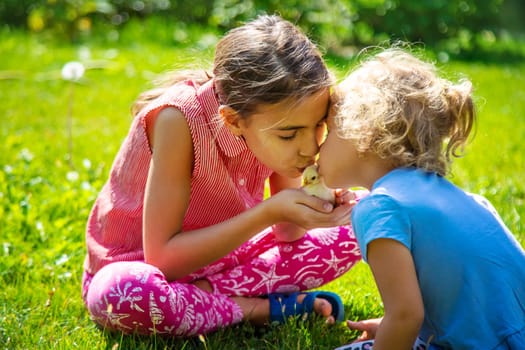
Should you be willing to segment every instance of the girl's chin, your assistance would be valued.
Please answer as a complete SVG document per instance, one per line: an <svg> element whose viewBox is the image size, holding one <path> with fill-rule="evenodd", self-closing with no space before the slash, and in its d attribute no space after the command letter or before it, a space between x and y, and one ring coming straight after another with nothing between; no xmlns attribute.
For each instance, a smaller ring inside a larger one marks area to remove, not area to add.
<svg viewBox="0 0 525 350"><path fill-rule="evenodd" d="M292 169L288 169L284 170L284 168L282 172L276 172L280 175L284 177L293 178L297 178L302 176L302 170L304 169L294 168Z"/></svg>

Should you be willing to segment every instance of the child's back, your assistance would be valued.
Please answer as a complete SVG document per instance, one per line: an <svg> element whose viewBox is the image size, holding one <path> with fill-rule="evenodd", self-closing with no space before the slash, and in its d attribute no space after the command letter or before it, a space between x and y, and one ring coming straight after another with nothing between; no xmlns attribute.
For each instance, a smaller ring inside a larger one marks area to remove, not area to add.
<svg viewBox="0 0 525 350"><path fill-rule="evenodd" d="M503 338L512 339L511 335L525 328L525 255L518 242L501 221L488 202L481 197L468 194L440 176L413 168L394 170L376 182L371 194L363 199L353 210L353 225L358 233L361 227L368 227L365 240L360 242L360 246L364 247L375 238L392 238L402 243L410 250L413 257L425 310L425 320L419 335L422 339L454 349L496 349ZM382 226L374 230L373 221L382 222ZM384 226L393 232L391 236L385 233ZM384 223L385 217L389 217L388 222ZM362 252L366 257L366 247Z"/></svg>
<svg viewBox="0 0 525 350"><path fill-rule="evenodd" d="M440 77L435 66L399 49L390 49L366 61L350 74L339 86L333 115L328 120L330 130L320 152L319 171L329 187L363 186L371 190L352 210L352 224L364 258L370 265L384 304L385 316L380 320L348 324L352 328L364 331L360 339L375 338L374 349L408 349L418 337L433 348L458 349L525 349L525 252L488 202L481 197L469 194L445 179L453 157L459 156L473 129L476 120L471 84L467 79L456 83Z"/></svg>

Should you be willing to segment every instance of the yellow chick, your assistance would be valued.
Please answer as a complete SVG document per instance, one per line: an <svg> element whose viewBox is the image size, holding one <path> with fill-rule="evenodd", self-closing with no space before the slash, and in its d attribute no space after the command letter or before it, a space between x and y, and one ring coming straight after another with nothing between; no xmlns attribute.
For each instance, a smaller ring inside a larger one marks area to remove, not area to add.
<svg viewBox="0 0 525 350"><path fill-rule="evenodd" d="M318 170L318 165L314 164L304 169L302 176L302 181L303 185L302 188L305 192L309 194L330 202L334 204L335 202L335 195L334 190L327 187L324 182L323 178L319 175Z"/></svg>

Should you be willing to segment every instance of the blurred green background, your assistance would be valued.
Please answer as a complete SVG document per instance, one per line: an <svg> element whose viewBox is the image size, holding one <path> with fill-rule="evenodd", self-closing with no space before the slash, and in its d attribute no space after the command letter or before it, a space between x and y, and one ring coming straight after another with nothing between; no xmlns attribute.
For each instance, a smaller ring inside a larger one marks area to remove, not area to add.
<svg viewBox="0 0 525 350"><path fill-rule="evenodd" d="M3 0L0 4L0 22L5 32L22 28L35 33L44 33L73 42L80 42L94 36L109 40L119 40L120 30L135 20L141 21L149 17L159 17L172 27L172 33L164 33L162 40L175 45L193 43L191 32L198 26L223 32L261 13L276 13L296 23L331 54L353 54L352 48L377 44L399 39L411 42L422 42L427 46L442 53L442 57L456 57L508 59L521 60L524 55L522 45L516 44L525 40L525 27L523 19L525 15L525 1L521 0L264 0L198 0L186 1L164 0Z"/></svg>

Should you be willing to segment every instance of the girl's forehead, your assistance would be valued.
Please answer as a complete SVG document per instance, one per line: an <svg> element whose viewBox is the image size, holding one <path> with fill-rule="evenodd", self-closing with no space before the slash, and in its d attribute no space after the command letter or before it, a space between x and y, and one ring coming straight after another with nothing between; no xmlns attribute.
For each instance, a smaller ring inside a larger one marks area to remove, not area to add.
<svg viewBox="0 0 525 350"><path fill-rule="evenodd" d="M297 118L295 114L291 112L283 110L276 110L274 111L260 111L255 113L250 116L250 126L258 129L264 131L275 130L279 130L294 129L299 127L305 124L305 121Z"/></svg>
<svg viewBox="0 0 525 350"><path fill-rule="evenodd" d="M292 100L290 99L275 104L267 105L259 105L254 113L250 117L250 122L259 124L259 126L266 125L265 129L281 129L305 127L321 122L327 115L329 104L329 93L327 88L326 90L305 98Z"/></svg>

